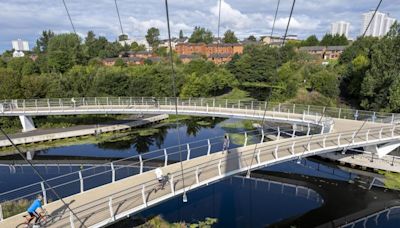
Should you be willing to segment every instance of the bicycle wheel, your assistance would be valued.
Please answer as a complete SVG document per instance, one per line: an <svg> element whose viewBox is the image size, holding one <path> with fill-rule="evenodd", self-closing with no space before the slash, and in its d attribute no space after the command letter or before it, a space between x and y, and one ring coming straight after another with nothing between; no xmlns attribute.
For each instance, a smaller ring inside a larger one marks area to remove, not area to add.
<svg viewBox="0 0 400 228"><path fill-rule="evenodd" d="M45 227L51 220L51 216L49 215L43 215L40 220L39 222L40 226L41 227Z"/></svg>

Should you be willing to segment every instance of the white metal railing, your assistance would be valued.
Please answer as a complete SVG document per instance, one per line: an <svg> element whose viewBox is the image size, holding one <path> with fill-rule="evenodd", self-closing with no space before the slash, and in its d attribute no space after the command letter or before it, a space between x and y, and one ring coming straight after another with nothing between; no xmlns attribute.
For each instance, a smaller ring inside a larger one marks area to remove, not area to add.
<svg viewBox="0 0 400 228"><path fill-rule="evenodd" d="M183 175L185 179L196 178L196 181L188 186L176 187L174 184L180 181L181 175L180 170L171 174L171 188L167 195L159 196L153 199L149 197L152 193L153 187L158 184L155 180L151 180L144 183L138 183L118 193L107 196L104 200L106 210L110 210L109 205L114 205L125 202L127 193L131 200L132 194L141 198L142 203L131 207L134 209L114 215L115 218L125 216L135 210L140 210L145 208L152 204L159 202L180 193L185 189L192 189L210 182L215 181L234 174L242 172L248 169L254 169L259 168L268 164L274 164L290 160L296 159L300 156L309 156L328 151L335 151L346 148L358 147L366 145L400 139L400 132L390 125L390 127L363 129L359 131L359 134L354 134L354 131L342 132L339 134L335 133L306 136L267 143L262 143L257 146L258 149L254 155L254 147L245 147L237 149L233 156L227 158L210 160L205 159L204 162L192 167L185 169ZM222 167L225 167L233 160L239 161L239 167L231 171L222 171ZM104 205L100 199L84 206L86 207L95 204L99 204ZM203 179L204 172L212 172L211 178ZM255 163L245 163L246 159L254 159ZM82 214L89 213L86 209L82 209ZM326 144L321 143L322 139L326 139ZM205 152L208 148L208 145L203 147ZM110 201L109 197L112 197L112 204ZM272 161L270 155L273 155ZM290 154L286 153L290 150ZM255 154L257 158L253 158Z"/></svg>
<svg viewBox="0 0 400 228"><path fill-rule="evenodd" d="M154 108L165 106L172 106L177 102L180 107L187 106L193 106L204 109L206 111L210 111L211 107L215 112L218 108L225 109L231 108L244 110L244 112L254 110L265 110L278 113L297 114L312 116L323 113L325 116L334 118L356 120L365 120L373 122L398 123L400 119L400 115L392 113L387 113L341 108L328 107L308 105L279 103L273 102L251 101L211 98L189 98L185 99L166 97L162 98L142 97L88 97L84 98L60 98L38 99L14 100L6 100L0 101L1 106L0 115L24 114L24 113L32 115L36 112L36 114L57 112L69 112L73 111L82 112L85 110L89 112L94 109L106 111L116 109L120 111L124 110L126 111L139 106L148 106Z"/></svg>

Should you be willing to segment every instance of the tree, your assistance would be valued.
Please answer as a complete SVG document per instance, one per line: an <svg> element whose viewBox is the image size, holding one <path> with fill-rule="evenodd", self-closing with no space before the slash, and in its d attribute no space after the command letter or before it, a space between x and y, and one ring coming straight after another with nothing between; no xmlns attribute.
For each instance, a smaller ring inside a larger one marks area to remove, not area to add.
<svg viewBox="0 0 400 228"><path fill-rule="evenodd" d="M184 37L183 31L181 29L179 32L179 39L183 39Z"/></svg>
<svg viewBox="0 0 400 228"><path fill-rule="evenodd" d="M160 43L159 38L160 33L158 28L152 27L150 29L149 28L145 37L148 43L152 48L153 50L157 49L157 48L159 44Z"/></svg>
<svg viewBox="0 0 400 228"><path fill-rule="evenodd" d="M75 65L79 64L83 64L87 61L84 57L83 49L81 44L81 40L78 35L70 33L68 34L60 34L55 36L49 40L48 49L48 66L51 71L60 72L62 73L73 67Z"/></svg>
<svg viewBox="0 0 400 228"><path fill-rule="evenodd" d="M194 29L193 34L192 32L190 39L189 37L189 42L192 43L200 43L202 42L207 44L212 43L213 39L213 35L211 31L207 30L206 29L202 27L197 27L197 25Z"/></svg>
<svg viewBox="0 0 400 228"><path fill-rule="evenodd" d="M237 43L238 41L238 40L233 31L229 30L227 30L224 34L223 42L226 43Z"/></svg>
<svg viewBox="0 0 400 228"><path fill-rule="evenodd" d="M54 37L55 36L54 32L50 31L52 30L45 31L47 30L43 31L41 36L36 42L36 47L34 48L34 52L38 54L38 53L43 52L47 52L48 42L49 44L50 39Z"/></svg>
<svg viewBox="0 0 400 228"><path fill-rule="evenodd" d="M319 41L317 37L314 35L309 36L306 40L304 40L301 45L302 46L315 46L319 45Z"/></svg>
<svg viewBox="0 0 400 228"><path fill-rule="evenodd" d="M257 41L256 37L254 35L250 35L247 39L247 40L255 42Z"/></svg>
<svg viewBox="0 0 400 228"><path fill-rule="evenodd" d="M114 64L115 67L125 67L128 65L122 60L124 59L118 58L117 58Z"/></svg>
<svg viewBox="0 0 400 228"><path fill-rule="evenodd" d="M339 94L339 82L337 74L333 71L324 69L312 75L311 76L311 88L316 91L317 91L326 96L332 98L336 98Z"/></svg>
<svg viewBox="0 0 400 228"><path fill-rule="evenodd" d="M136 41L132 42L130 46L130 50L135 51L133 52L141 51L145 51L146 49L145 45L141 44L140 45L136 42L134 42Z"/></svg>
<svg viewBox="0 0 400 228"><path fill-rule="evenodd" d="M344 35L334 34L336 35L329 34L325 34L321 41L321 45L326 46L341 46L349 44L347 39Z"/></svg>

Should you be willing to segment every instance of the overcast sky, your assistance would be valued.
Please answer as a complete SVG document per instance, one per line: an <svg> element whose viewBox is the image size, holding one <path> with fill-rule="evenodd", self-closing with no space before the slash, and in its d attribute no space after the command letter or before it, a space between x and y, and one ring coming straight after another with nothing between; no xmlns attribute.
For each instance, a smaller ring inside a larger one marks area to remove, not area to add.
<svg viewBox="0 0 400 228"><path fill-rule="evenodd" d="M61 0L0 0L0 52L11 48L11 40L20 38L29 41L31 49L43 30L51 29L57 33L71 32L72 28ZM362 14L376 7L378 0L297 0L288 34L297 34L301 39L315 33L319 38L330 30L330 23L335 21L344 20L351 23L350 36L355 37L360 34ZM237 35L242 38L251 35L263 35L270 34L273 18L278 0L225 0L222 2L221 33L228 29L234 30ZM115 8L114 0L65 0L78 33L82 35L91 29L98 35L106 36L110 40L114 40L121 33ZM159 27L162 38L166 37L166 17L164 0L118 0L119 7L124 31L133 39L143 39L148 27ZM169 0L172 35L177 36L180 29L184 31L185 35L190 35L194 26L202 26L212 30L216 36L217 30L218 8L218 0ZM276 25L276 35L282 35L287 22L292 0L281 0ZM400 0L387 0L382 3L380 10L398 19L400 18Z"/></svg>

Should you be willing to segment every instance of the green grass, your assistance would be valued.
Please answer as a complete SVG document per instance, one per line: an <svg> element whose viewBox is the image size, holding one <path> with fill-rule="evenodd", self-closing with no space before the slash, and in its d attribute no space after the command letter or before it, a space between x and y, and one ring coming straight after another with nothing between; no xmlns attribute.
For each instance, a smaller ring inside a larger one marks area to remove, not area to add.
<svg viewBox="0 0 400 228"><path fill-rule="evenodd" d="M218 99L222 99L243 100L253 100L255 99L251 98L248 92L241 90L238 88L233 88L229 93L216 97Z"/></svg>
<svg viewBox="0 0 400 228"><path fill-rule="evenodd" d="M253 123L255 123L258 121L246 120L242 120L238 122L223 122L221 125L222 128L225 128L229 130L242 129L246 131L254 130Z"/></svg>
<svg viewBox="0 0 400 228"><path fill-rule="evenodd" d="M141 228L188 228L186 227L195 228L211 228L213 224L217 223L218 221L217 219L213 218L208 218L208 217L203 221L199 221L195 223L189 224L184 222L170 223L166 221L160 216L156 216L143 224L136 227Z"/></svg>
<svg viewBox="0 0 400 228"><path fill-rule="evenodd" d="M396 190L400 190L400 173L394 173L390 172L380 171L379 173L384 175L385 177L385 187L389 188L390 189Z"/></svg>
<svg viewBox="0 0 400 228"><path fill-rule="evenodd" d="M1 204L4 218L7 218L12 216L23 212L26 211L29 206L32 202L25 199L22 199L15 202L6 202ZM21 219L22 221L22 216Z"/></svg>
<svg viewBox="0 0 400 228"><path fill-rule="evenodd" d="M316 91L310 92L303 88L302 88L300 89L299 89L295 97L289 100L285 101L287 103L297 104L312 105L320 106L335 107L340 107L344 108L347 106L341 103L340 103L339 99L335 99L329 98Z"/></svg>

